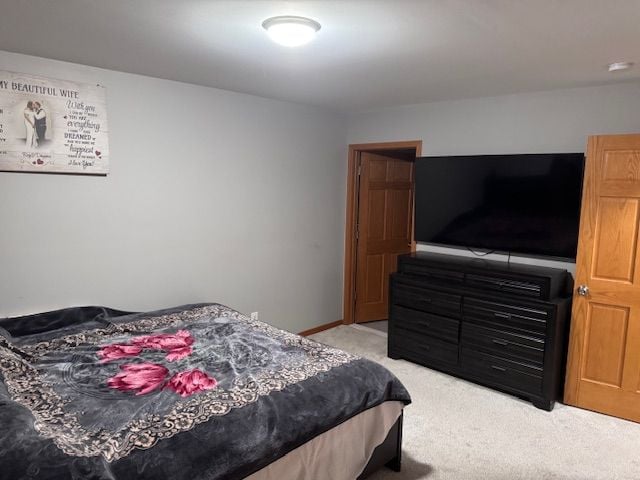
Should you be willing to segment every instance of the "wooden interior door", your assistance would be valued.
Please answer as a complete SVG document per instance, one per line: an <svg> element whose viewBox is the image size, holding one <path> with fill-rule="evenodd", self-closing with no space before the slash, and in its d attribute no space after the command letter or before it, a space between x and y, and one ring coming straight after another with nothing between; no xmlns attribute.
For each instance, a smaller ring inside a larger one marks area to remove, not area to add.
<svg viewBox="0 0 640 480"><path fill-rule="evenodd" d="M389 274L395 271L398 254L411 252L412 232L412 216L414 180L413 176L414 162L406 159L362 152L360 156L359 177L356 274L355 303L355 322L361 322L388 319L388 294Z"/></svg>
<svg viewBox="0 0 640 480"><path fill-rule="evenodd" d="M635 421L640 421L640 242L640 135L591 136L588 145L576 271L576 292L574 297L565 393L565 403Z"/></svg>

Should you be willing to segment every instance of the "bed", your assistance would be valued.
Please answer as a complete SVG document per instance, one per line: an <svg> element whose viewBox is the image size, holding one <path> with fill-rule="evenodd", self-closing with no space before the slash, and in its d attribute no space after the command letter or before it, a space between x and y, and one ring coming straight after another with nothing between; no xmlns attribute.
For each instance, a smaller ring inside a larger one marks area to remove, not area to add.
<svg viewBox="0 0 640 480"><path fill-rule="evenodd" d="M198 304L152 312L134 313L99 307L79 307L0 321L0 478L15 479L25 478L140 479L249 479L253 480L320 479L352 480L364 477L385 464L399 471L402 433L402 408L411 401L408 392L390 372L378 364L259 322L221 304Z"/></svg>

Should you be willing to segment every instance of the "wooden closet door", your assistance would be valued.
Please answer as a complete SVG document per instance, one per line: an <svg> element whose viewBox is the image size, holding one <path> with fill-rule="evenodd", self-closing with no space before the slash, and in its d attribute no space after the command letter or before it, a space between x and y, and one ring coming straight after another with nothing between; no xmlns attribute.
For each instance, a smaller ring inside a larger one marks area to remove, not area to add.
<svg viewBox="0 0 640 480"><path fill-rule="evenodd" d="M591 136L588 145L576 270L576 290L574 297L565 393L565 403L635 421L640 421L640 150L640 135Z"/></svg>
<svg viewBox="0 0 640 480"><path fill-rule="evenodd" d="M412 232L413 183L413 172L414 162L405 159L401 159L363 152L360 161L360 179L358 207L358 226L356 280L355 321L360 322L388 319L388 296L389 274L395 271L398 255L411 252Z"/></svg>

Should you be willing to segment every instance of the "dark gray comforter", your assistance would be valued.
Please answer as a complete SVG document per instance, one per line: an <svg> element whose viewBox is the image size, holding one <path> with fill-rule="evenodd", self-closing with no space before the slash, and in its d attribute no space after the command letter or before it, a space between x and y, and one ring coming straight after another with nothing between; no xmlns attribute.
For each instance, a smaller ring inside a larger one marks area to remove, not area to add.
<svg viewBox="0 0 640 480"><path fill-rule="evenodd" d="M251 319L219 304L201 304L148 313L129 313L98 307L83 307L0 321L0 479L77 479L239 479L259 470L291 450L357 414L391 399L410 403L408 392L390 372L373 362L319 344Z"/></svg>

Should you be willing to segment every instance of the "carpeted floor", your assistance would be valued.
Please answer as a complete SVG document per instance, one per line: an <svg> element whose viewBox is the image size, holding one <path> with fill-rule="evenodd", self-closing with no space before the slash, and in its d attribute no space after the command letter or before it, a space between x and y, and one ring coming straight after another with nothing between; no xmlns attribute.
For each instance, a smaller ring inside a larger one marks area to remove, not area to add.
<svg viewBox="0 0 640 480"><path fill-rule="evenodd" d="M550 413L537 409L525 401L401 360L392 360L386 357L386 337L379 332L347 326L341 326L311 336L315 340L369 358L386 366L402 381L412 395L413 403L405 409L403 451L403 472L397 473L385 469L373 475L370 480L530 480L640 480L640 425L599 414L559 404Z"/></svg>
<svg viewBox="0 0 640 480"><path fill-rule="evenodd" d="M382 320L380 321L376 321L364 323L359 324L360 326L373 329L381 332L386 333L388 332L388 321L386 320Z"/></svg>

